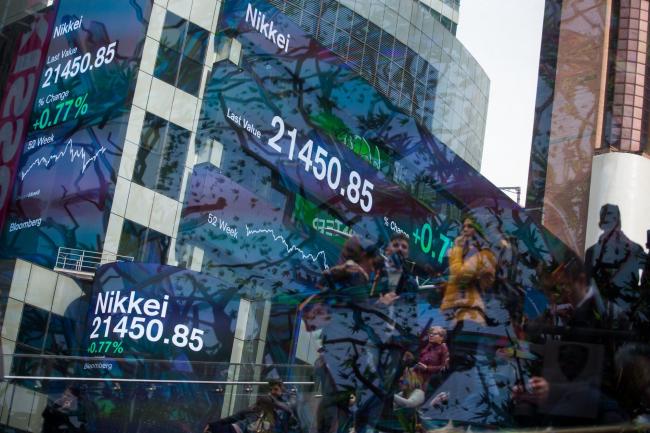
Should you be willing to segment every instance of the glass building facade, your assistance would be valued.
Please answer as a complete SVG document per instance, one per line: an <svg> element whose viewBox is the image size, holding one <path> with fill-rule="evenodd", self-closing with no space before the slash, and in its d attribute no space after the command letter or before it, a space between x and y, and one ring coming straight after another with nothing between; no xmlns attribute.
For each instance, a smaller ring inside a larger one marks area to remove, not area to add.
<svg viewBox="0 0 650 433"><path fill-rule="evenodd" d="M622 257L602 245L580 255L479 174L466 144L487 104L487 78L447 28L419 2L332 2L124 0L109 2L59 0L3 27L0 121L1 234L0 289L1 339L0 430L8 432L226 432L232 433L391 432L516 429L610 426L618 431L645 422L648 355L648 266L646 250L623 236L614 207L603 214L603 229L624 246ZM429 4L452 16L459 3L443 1Z"/></svg>
<svg viewBox="0 0 650 433"><path fill-rule="evenodd" d="M489 79L478 63L444 23L437 19L435 11L424 2L415 2L410 0L389 2L333 1L319 3L295 0L272 2L306 32L313 35L323 46L328 47L390 100L424 124L430 127L433 133L475 168L480 170L489 92ZM451 6L445 3L445 12Z"/></svg>

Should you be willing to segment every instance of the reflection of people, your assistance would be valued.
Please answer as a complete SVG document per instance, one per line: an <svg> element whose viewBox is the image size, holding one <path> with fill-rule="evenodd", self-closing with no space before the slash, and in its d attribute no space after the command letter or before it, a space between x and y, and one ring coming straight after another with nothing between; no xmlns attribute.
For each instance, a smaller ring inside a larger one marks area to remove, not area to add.
<svg viewBox="0 0 650 433"><path fill-rule="evenodd" d="M617 351L615 359L617 374L619 381L620 393L622 402L636 417L636 421L640 423L650 423L650 345L639 343L629 343L624 345Z"/></svg>
<svg viewBox="0 0 650 433"><path fill-rule="evenodd" d="M461 235L455 239L454 244L449 253L450 276L445 291L440 309L451 313L455 322L458 323L469 320L485 326L486 321L485 306L482 298L481 292L491 287L494 282L496 271L496 258L478 232L476 223L471 218L465 218Z"/></svg>
<svg viewBox="0 0 650 433"><path fill-rule="evenodd" d="M446 330L439 326L433 326L428 329L427 336L427 343L421 351L417 365L415 366L415 370L421 375L423 384L426 386L433 376L443 371L449 367L449 352L445 342L446 336Z"/></svg>
<svg viewBox="0 0 650 433"><path fill-rule="evenodd" d="M608 362L602 357L609 355L600 344L602 339L597 330L601 325L603 309L597 289L589 283L584 266L578 257L572 254L569 258L551 273L551 282L559 292L559 300L567 302L555 308L554 324L562 324L561 332L562 340L548 339L543 346L544 352L543 372L532 363L531 367L534 372L531 378L513 388L513 399L521 414L527 413L526 417L532 417L533 424L550 423L557 425L568 425L591 424L596 420L600 423L616 423L624 420L617 405L602 382L604 371L608 371Z"/></svg>
<svg viewBox="0 0 650 433"><path fill-rule="evenodd" d="M43 418L43 433L73 433L86 431L87 425L87 407L80 399L80 391L78 387L70 385L66 388L60 398L48 404L42 414Z"/></svg>
<svg viewBox="0 0 650 433"><path fill-rule="evenodd" d="M407 299L413 297L407 286L410 274L403 264L403 260L408 253L408 244L403 237L394 237L387 249L389 258L381 258L376 243L363 248L362 241L352 236L344 245L339 264L324 273L320 285L320 292L313 300L313 304L322 304L312 309L305 308L307 327L313 330L322 327L321 338L322 344L316 366L323 396L319 402L317 418L317 431L323 433L350 430L352 423L359 432L373 428L382 421L381 414L390 412L400 376L402 356L412 342L414 351L417 347L417 338L410 333L417 328L417 305ZM388 264L398 276L392 288L385 268ZM354 406L348 406L351 391L355 394ZM401 287L407 288L398 294Z"/></svg>
<svg viewBox="0 0 650 433"><path fill-rule="evenodd" d="M413 433L416 431L417 421L417 408L421 406L425 399L425 395L422 389L423 384L420 375L413 367L416 361L413 355L408 351L404 356L404 362L406 366L399 380L399 392L393 396L393 407L396 415L401 425L407 433Z"/></svg>
<svg viewBox="0 0 650 433"><path fill-rule="evenodd" d="M255 405L236 414L218 421L210 423L204 428L204 433L287 433L296 422L293 409L290 405L283 400L284 388L282 381L277 380L269 381L270 390L268 394L258 397Z"/></svg>
<svg viewBox="0 0 650 433"><path fill-rule="evenodd" d="M588 248L585 258L588 276L593 278L604 300L607 311L607 316L612 326L619 328L629 328L636 319L636 310L640 299L639 282L639 271L643 268L645 260L645 253L642 247L629 239L623 232L620 211L617 205L606 204L601 207L600 214L599 226L603 231L596 244Z"/></svg>
<svg viewBox="0 0 650 433"><path fill-rule="evenodd" d="M322 280L319 284L322 290L333 289L346 289L366 285L369 283L374 274L376 258L376 249L372 247L364 247L358 237L354 236L346 240L342 250L340 259L337 265L324 271Z"/></svg>
<svg viewBox="0 0 650 433"><path fill-rule="evenodd" d="M417 282L411 271L408 260L410 250L407 236L400 232L392 235L384 251L385 257L380 264L380 269L374 280L371 295L379 291L379 297L376 306L378 310L384 310L388 318L389 326L392 331L397 326L410 333L418 327L415 319L417 315L415 303L418 286ZM401 339L396 336L394 343Z"/></svg>
<svg viewBox="0 0 650 433"><path fill-rule="evenodd" d="M598 289L589 280L583 265L577 257L572 257L555 270L551 276L555 282L558 292L554 299L563 303L554 306L551 312L557 317L553 320L557 324L562 324L572 328L590 329L597 329L602 327L602 320L605 313L605 308ZM597 339L590 338L589 342L597 342ZM586 336L581 334L580 338L585 341Z"/></svg>
<svg viewBox="0 0 650 433"><path fill-rule="evenodd" d="M388 291L400 292L405 283L405 279L401 277L405 276L405 260L407 260L409 256L409 249L408 238L402 233L396 233L391 236L389 243L385 249L386 260L385 261L385 271L388 277Z"/></svg>

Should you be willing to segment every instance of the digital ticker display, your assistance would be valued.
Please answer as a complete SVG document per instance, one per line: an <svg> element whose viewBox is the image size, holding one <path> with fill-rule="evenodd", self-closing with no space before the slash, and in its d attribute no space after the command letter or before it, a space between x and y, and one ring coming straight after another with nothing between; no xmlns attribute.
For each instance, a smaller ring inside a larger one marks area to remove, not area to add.
<svg viewBox="0 0 650 433"><path fill-rule="evenodd" d="M232 1L224 4L217 43L227 44L228 38L236 38L243 47L239 65L227 60L215 63L205 90L196 139L198 160L187 187L175 252L182 265L199 269L235 286L240 295L272 302L264 362L273 365L310 365L320 379L321 408L334 407L355 392L358 418L372 427L391 423L380 413L399 376L400 358L407 351L417 352L423 334L433 323L453 330L454 318L440 309L440 299L450 273L449 256L466 214L483 226L485 241L504 264L501 280L518 287L535 287L538 262L553 262L545 236L513 202L419 124L267 2ZM347 263L347 240L356 236L364 249L379 258L396 232L408 237L409 251L405 267L411 273L413 286L385 304L386 287L374 284L372 277L361 283L331 283L328 270ZM455 394L455 402L441 408L425 402L421 410L428 419L450 419L492 424L504 422L503 414L489 408L508 404L508 392L483 386L479 392L472 388L491 366L477 364L476 368L451 373L443 388ZM486 350L494 353L508 344L516 309L496 298L486 298L480 307L489 310L490 321L483 324L466 322L465 329L483 336ZM504 377L503 383L515 384L516 366L508 359L495 363L492 374ZM517 261L519 252L535 259ZM306 415L316 423L317 414ZM511 290L503 285L497 290Z"/></svg>
<svg viewBox="0 0 650 433"><path fill-rule="evenodd" d="M28 257L38 263L52 265L60 246L101 252L129 116L129 105L134 91L151 5L149 0L102 2L92 2L77 0L63 0L57 3L57 13L52 27L46 59L38 84L38 89L27 129L27 134L15 179L12 201L2 235L3 248L14 256Z"/></svg>
<svg viewBox="0 0 650 433"><path fill-rule="evenodd" d="M95 278L93 294L88 311L87 337L85 351L90 356L104 356L114 358L127 358L160 360L213 361L219 359L229 359L239 303L239 298L235 290L211 276L160 264L123 263L104 266Z"/></svg>
<svg viewBox="0 0 650 433"><path fill-rule="evenodd" d="M244 48L241 68L226 60L216 63L207 86L197 136L197 153L210 153L215 141L225 148L217 171L198 165L190 181L179 239L200 244L211 238L226 249L217 248L211 242L203 260L210 262L212 248L219 262L236 263L244 257L247 263L266 260L280 267L287 254L320 258L302 262L306 267L318 263L317 270L337 262L342 243L352 233L372 242L385 242L394 233L404 233L409 239L411 259L426 274L444 273L448 249L459 232L459 220L464 209L483 206L485 197L494 196L496 189L422 126L384 98L378 91L276 10L263 2L233 2L226 5L220 26L228 36L237 36ZM264 237L270 248L261 252L255 248ZM263 22L273 23L272 31L258 29L263 16ZM227 236L222 225L237 231L238 236ZM513 208L511 201L497 193L498 200ZM289 45L278 46L278 35L282 35ZM179 242L177 256L185 254L183 242ZM242 198L244 193L256 197L247 202ZM235 187L240 194L235 196L237 207L231 194ZM265 202L275 213L263 211Z"/></svg>
<svg viewBox="0 0 650 433"><path fill-rule="evenodd" d="M394 232L408 236L413 270L428 278L448 272L447 254L459 232L463 214L472 214L489 231L518 243L519 251L533 251L538 259L551 260L543 232L533 225L519 207L413 119L401 111L327 49L317 43L281 13L265 2L232 1L225 5L219 26L222 38L235 37L243 46L240 66L226 59L216 63L206 87L196 140L197 155L211 155L221 149L220 161L198 162L188 184L175 255L181 260L190 260L192 245L202 249L202 270L230 276L248 284L243 275L259 275L261 269L279 278L298 267L318 274L339 261L342 244L351 234L382 247ZM517 275L523 285L536 273L532 268ZM255 291L271 283L272 279L255 279ZM499 249L503 242L496 238L487 240ZM279 46L278 35L285 35Z"/></svg>

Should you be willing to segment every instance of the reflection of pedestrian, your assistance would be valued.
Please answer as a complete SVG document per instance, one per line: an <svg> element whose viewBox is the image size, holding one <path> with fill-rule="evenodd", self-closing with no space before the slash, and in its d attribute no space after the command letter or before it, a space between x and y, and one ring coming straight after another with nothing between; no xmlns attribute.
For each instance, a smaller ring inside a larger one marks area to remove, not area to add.
<svg viewBox="0 0 650 433"><path fill-rule="evenodd" d="M603 350L602 339L595 330L601 326L603 311L598 292L588 281L583 263L576 255L572 255L551 273L551 282L558 292L561 301L569 301L560 308L556 307L556 323L564 324L561 340L549 339L544 344L543 365L534 362L530 364L532 377L514 387L512 396L518 413L524 417L523 422L533 421L535 425L546 423L565 426L572 425L612 424L624 421L624 416L616 402L610 395L611 391L603 381L614 376L609 370L612 363L603 357L613 356L613 351Z"/></svg>
<svg viewBox="0 0 650 433"><path fill-rule="evenodd" d="M449 253L450 276L445 291L440 309L451 314L456 325L468 319L481 325L486 325L485 305L482 298L481 293L493 285L496 273L496 258L479 233L477 224L471 218L465 218L461 235L455 239L454 244Z"/></svg>
<svg viewBox="0 0 650 433"><path fill-rule="evenodd" d="M404 357L406 367L399 381L399 392L393 396L393 407L396 415L403 429L408 433L415 433L417 426L417 410L423 403L425 399L425 395L422 389L423 384L420 375L414 369L415 359L411 353L407 352Z"/></svg>
<svg viewBox="0 0 650 433"><path fill-rule="evenodd" d="M323 305L311 309L304 307L306 326L312 330L322 325L320 356L316 365L323 395L319 403L317 417L317 432L324 433L349 431L353 423L359 432L374 428L381 419L381 414L392 409L392 402L401 368L400 363L404 349L410 340L409 329L415 329L417 308L414 303L408 304L405 299L411 297L411 293L396 294L400 286L399 282L410 276L397 262L402 262L404 250L408 251L408 244L401 238L395 238L388 250L395 260L390 266L400 276L394 280L397 284L391 288L385 273L380 270L386 262L378 253L377 244L362 246L362 240L352 237L345 242L338 265L325 272L319 284L321 291L312 303ZM355 394L354 406L349 406L350 392ZM379 299L374 296L383 294Z"/></svg>
<svg viewBox="0 0 650 433"><path fill-rule="evenodd" d="M278 380L269 381L270 392L266 395L258 397L255 405L229 417L207 424L203 433L287 433L298 422L295 418L293 408L283 400L284 386L282 382Z"/></svg>
<svg viewBox="0 0 650 433"><path fill-rule="evenodd" d="M340 259L338 264L324 271L319 285L323 291L328 290L343 290L348 291L360 288L364 292L364 296L367 296L367 286L374 277L375 265L377 257L377 252L375 246L364 246L359 238L355 236L346 240L342 250Z"/></svg>
<svg viewBox="0 0 650 433"><path fill-rule="evenodd" d="M617 205L606 204L601 207L599 225L603 232L596 243L586 250L585 262L588 276L594 279L606 306L608 318L613 326L620 328L629 328L636 318L636 310L640 301L639 280L639 271L643 268L645 261L645 253L642 247L629 239L623 232L620 211Z"/></svg>
<svg viewBox="0 0 650 433"><path fill-rule="evenodd" d="M413 292L417 290L417 284L407 266L407 261L409 258L410 249L408 237L403 233L396 233L391 236L388 244L385 249L385 257L383 271L387 279L386 284L382 291L382 295L389 293L393 293L398 295L404 292Z"/></svg>
<svg viewBox="0 0 650 433"><path fill-rule="evenodd" d="M446 330L439 326L431 326L427 332L427 342L420 352L420 356L414 370L419 373L422 378L422 382L425 389L433 376L439 374L449 367L449 352L445 342L446 336Z"/></svg>
<svg viewBox="0 0 650 433"><path fill-rule="evenodd" d="M80 390L75 386L68 386L57 400L48 404L42 414L43 418L43 424L42 433L70 433L85 432L87 425L87 408L85 404L80 401Z"/></svg>

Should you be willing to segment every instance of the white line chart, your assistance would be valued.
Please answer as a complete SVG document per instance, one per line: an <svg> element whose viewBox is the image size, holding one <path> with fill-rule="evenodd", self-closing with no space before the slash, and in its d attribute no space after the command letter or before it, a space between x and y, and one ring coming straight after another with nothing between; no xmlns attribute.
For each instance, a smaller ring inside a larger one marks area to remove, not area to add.
<svg viewBox="0 0 650 433"><path fill-rule="evenodd" d="M276 235L272 229L251 229L246 225L246 236L249 237L258 234L269 234L273 237L274 241L281 241L284 245L288 253L295 251L299 252L302 256L303 259L307 260L308 259L317 264L319 256L322 256L323 265L325 269L329 269L329 266L327 265L325 252L321 250L315 256L310 253L306 253L301 249L294 245L290 246L282 235Z"/></svg>
<svg viewBox="0 0 650 433"><path fill-rule="evenodd" d="M76 150L73 148L72 139L69 139L64 147L61 151L51 155L40 157L31 163L28 168L20 173L21 181L23 181L34 167L45 166L47 167L54 163L58 162L62 158L69 154L71 164L78 158L82 160L81 174L83 174L88 166L90 164L95 161L98 157L106 151L106 149L103 145L92 157L88 157L84 149L80 148Z"/></svg>

